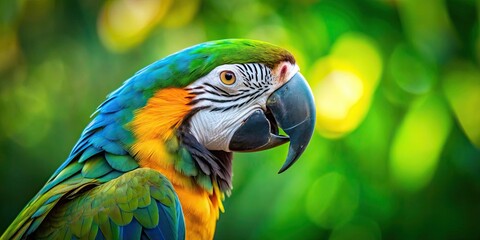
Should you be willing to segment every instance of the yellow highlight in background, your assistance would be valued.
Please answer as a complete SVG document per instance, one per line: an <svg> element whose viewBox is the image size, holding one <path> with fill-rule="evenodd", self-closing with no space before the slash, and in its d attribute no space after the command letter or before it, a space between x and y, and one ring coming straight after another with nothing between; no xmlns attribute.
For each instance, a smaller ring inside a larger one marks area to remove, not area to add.
<svg viewBox="0 0 480 240"><path fill-rule="evenodd" d="M317 119L316 128L324 137L333 138L339 138L355 130L364 118L370 107L372 96L376 88L383 68L383 64L377 46L372 40L361 34L355 33L350 33L344 35L336 42L330 55L317 61L314 65L310 79L313 80L313 92L315 96L317 108Z"/></svg>
<svg viewBox="0 0 480 240"><path fill-rule="evenodd" d="M457 62L452 64L452 65L444 75L443 89L449 103L452 108L459 123L469 140L478 148L480 148L480 70L474 64L467 62Z"/></svg>
<svg viewBox="0 0 480 240"><path fill-rule="evenodd" d="M442 150L451 129L452 121L446 105L442 99L435 95L431 95L416 101L406 116L398 130L393 143L390 154L390 165L391 175L394 181L400 188L410 191L418 191L429 183L434 173Z"/></svg>
<svg viewBox="0 0 480 240"><path fill-rule="evenodd" d="M114 0L112 1L107 1L103 7L99 16L97 27L100 38L105 46L112 51L119 52L124 52L138 45L143 42L150 32L166 14L169 9L171 4L171 0L164 0L160 1L152 0L143 0L139 1L125 0Z"/></svg>

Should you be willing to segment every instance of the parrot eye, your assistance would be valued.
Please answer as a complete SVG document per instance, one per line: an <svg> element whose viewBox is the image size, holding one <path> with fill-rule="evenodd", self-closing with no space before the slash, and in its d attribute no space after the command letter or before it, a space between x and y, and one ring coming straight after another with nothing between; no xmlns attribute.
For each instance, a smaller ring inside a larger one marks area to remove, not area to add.
<svg viewBox="0 0 480 240"><path fill-rule="evenodd" d="M222 71L220 74L220 80L226 85L230 85L234 84L236 80L236 76L235 75L232 71L226 70L227 71Z"/></svg>

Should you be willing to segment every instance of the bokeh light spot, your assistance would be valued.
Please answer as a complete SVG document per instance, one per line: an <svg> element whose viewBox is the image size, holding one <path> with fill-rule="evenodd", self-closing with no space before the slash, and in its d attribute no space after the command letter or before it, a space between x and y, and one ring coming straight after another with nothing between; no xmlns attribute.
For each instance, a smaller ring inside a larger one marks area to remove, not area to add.
<svg viewBox="0 0 480 240"><path fill-rule="evenodd" d="M19 45L18 40L16 34L12 31L8 31L8 32L4 34L0 34L0 73L7 69L16 63L16 59L18 58L19 52Z"/></svg>
<svg viewBox="0 0 480 240"><path fill-rule="evenodd" d="M414 94L424 94L431 90L436 81L434 74L434 69L426 61L421 58L421 56L412 49L404 44L401 44L396 47L391 56L389 62L390 62L388 70L389 75L402 90Z"/></svg>
<svg viewBox="0 0 480 240"><path fill-rule="evenodd" d="M321 227L329 229L337 226L350 220L354 214L358 206L359 196L359 190L357 185L353 181L348 179L343 175L337 172L330 172L320 177L313 183L308 192L306 200L306 212L310 219L316 224Z"/></svg>
<svg viewBox="0 0 480 240"><path fill-rule="evenodd" d="M333 46L331 55L344 60L353 66L364 81L370 85L368 89L375 89L377 85L383 69L383 63L377 43L372 39L360 33L351 32L341 36Z"/></svg>
<svg viewBox="0 0 480 240"><path fill-rule="evenodd" d="M321 117L333 119L344 119L347 115L351 107L359 100L363 93L363 83L357 76L351 73L342 71L333 71L325 77L323 81L319 83L316 89L317 96L316 101L318 115Z"/></svg>
<svg viewBox="0 0 480 240"><path fill-rule="evenodd" d="M184 26L190 22L196 15L200 6L200 0L173 0L171 6L165 17L161 20L160 25L164 27L176 28Z"/></svg>
<svg viewBox="0 0 480 240"><path fill-rule="evenodd" d="M335 44L330 55L324 58L317 60L312 69L310 79L313 79L313 89L316 101L317 109L317 117L316 128L324 137L331 138L339 138L352 131L360 124L370 107L372 96L377 86L382 70L382 60L380 56L379 51L374 42L361 34L353 33L349 33L341 37Z"/></svg>
<svg viewBox="0 0 480 240"><path fill-rule="evenodd" d="M123 52L138 45L145 39L152 29L165 15L171 4L171 0L164 0L160 1L154 0L115 0L111 1L107 1L102 9L98 19L98 32L103 44L109 49L116 52Z"/></svg>
<svg viewBox="0 0 480 240"><path fill-rule="evenodd" d="M443 88L449 102L462 128L471 142L480 148L480 72L479 68L469 63L456 63L453 68L449 69L445 75Z"/></svg>
<svg viewBox="0 0 480 240"><path fill-rule="evenodd" d="M455 34L452 28L447 8L445 1L429 0L424 0L420 6L418 1L410 0L403 0L401 1L397 1L399 14L406 35L413 44L428 60L440 62L444 61L449 55L455 45Z"/></svg>
<svg viewBox="0 0 480 240"><path fill-rule="evenodd" d="M403 189L410 191L416 191L427 185L431 179L436 169L437 163L441 152L451 128L451 119L447 107L439 97L434 95L430 95L415 102L405 117L394 139L390 154L390 170L395 183Z"/></svg>
<svg viewBox="0 0 480 240"><path fill-rule="evenodd" d="M51 128L51 121L53 113L48 103L48 94L43 87L37 87L28 89L22 86L14 89L9 93L10 95L21 99L25 102L19 103L13 103L7 108L3 109L5 120L9 123L8 128L5 128L5 133L11 140L24 147L31 147L40 142L45 136ZM6 97L11 97L7 95Z"/></svg>

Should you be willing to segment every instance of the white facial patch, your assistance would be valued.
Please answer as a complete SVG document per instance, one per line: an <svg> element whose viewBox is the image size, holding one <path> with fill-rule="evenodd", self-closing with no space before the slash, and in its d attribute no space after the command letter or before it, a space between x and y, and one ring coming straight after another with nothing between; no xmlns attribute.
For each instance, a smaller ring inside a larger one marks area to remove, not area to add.
<svg viewBox="0 0 480 240"><path fill-rule="evenodd" d="M191 125L190 131L200 143L210 150L221 150L229 152L229 144L232 137L236 130L240 127L242 122L246 120L255 110L259 109L259 107L252 107L254 106L244 109L233 110L227 113L217 112L212 112L205 110L199 112L193 116L190 123Z"/></svg>

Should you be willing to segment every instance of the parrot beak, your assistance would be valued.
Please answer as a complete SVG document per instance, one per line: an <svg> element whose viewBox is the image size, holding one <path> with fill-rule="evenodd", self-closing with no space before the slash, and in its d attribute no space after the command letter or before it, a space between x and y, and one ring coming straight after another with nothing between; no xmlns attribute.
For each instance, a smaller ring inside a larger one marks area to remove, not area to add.
<svg viewBox="0 0 480 240"><path fill-rule="evenodd" d="M315 120L315 108L313 95L305 79L300 73L296 73L289 81L270 95L267 101L267 113L257 110L248 117L234 134L229 145L230 150L248 152L269 149L280 145L290 141L289 151L285 162L279 172L281 173L288 169L300 156L304 151L310 140L314 130ZM284 130L288 137L278 135L278 126Z"/></svg>

